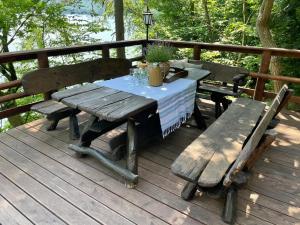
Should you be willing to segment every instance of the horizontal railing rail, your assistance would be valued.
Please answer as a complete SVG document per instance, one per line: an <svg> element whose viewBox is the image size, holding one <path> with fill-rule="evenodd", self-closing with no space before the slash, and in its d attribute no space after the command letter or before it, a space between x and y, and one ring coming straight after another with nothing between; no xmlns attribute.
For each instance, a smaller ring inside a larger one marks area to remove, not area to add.
<svg viewBox="0 0 300 225"><path fill-rule="evenodd" d="M256 47L252 46L242 46L238 45L222 44L217 44L205 43L188 41L184 41L164 40L151 39L150 38L149 43L163 43L179 48L197 48L205 50L218 51L234 52L239 53L244 53L261 55L266 51L270 51L272 56L277 56L295 58L300 58L300 50L295 49L273 48Z"/></svg>
<svg viewBox="0 0 300 225"><path fill-rule="evenodd" d="M264 97L271 97L275 96L275 93L265 92L265 82L268 80L277 80L288 83L295 83L299 84L299 78L292 77L286 76L275 76L268 74L270 62L272 56L284 57L295 58L300 58L300 50L293 49L275 48L269 48L248 46L244 46L224 44L216 44L196 42L186 41L162 40L153 39L149 40L150 44L157 43L161 44L163 43L174 47L181 48L186 48L193 49L193 59L200 60L201 56L201 51L206 50L228 52L241 53L262 55L261 63L260 68L258 73L252 72L251 71L250 76L257 79L256 85L255 89L248 89L247 94L251 95L257 100L263 100ZM292 96L290 101L295 103L300 104L300 97L296 96Z"/></svg>
<svg viewBox="0 0 300 225"><path fill-rule="evenodd" d="M26 60L37 59L42 55L47 55L48 57L55 56L59 56L77 53L87 52L101 50L105 50L103 51L110 49L127 47L139 45L146 45L146 40L129 40L127 41L105 42L95 44L83 45L73 46L69 47L65 47L49 48L33 50L4 53L0 53L0 63L4 63L20 61Z"/></svg>
<svg viewBox="0 0 300 225"><path fill-rule="evenodd" d="M188 48L193 49L193 59L200 60L202 50L219 51L262 55L261 66L258 72L251 72L250 76L257 79L256 85L255 89L243 88L245 93L250 95L258 100L262 100L264 97L269 98L273 98L276 94L264 90L266 80L278 80L283 82L300 84L300 78L284 76L275 76L268 74L269 65L272 56L296 58L300 58L300 50L276 48L269 48L220 44L215 44L186 41L160 40L154 40L154 39L147 41L142 39L140 40L135 40L111 42L106 42L94 44L57 48L50 48L34 50L5 53L0 54L0 63L6 63L37 59L38 68L49 68L49 62L48 57L57 56L101 50L103 58L110 58L110 49L122 48L141 45L143 50L148 44L157 43L166 43L171 46L179 48ZM30 103L28 104L0 111L0 119L29 111L32 105L37 103ZM16 93L11 93L0 97L0 104L10 101L29 96L23 92L18 92ZM0 91L12 88L18 88L22 86L21 79L0 84ZM128 59L132 61L138 61L144 59L143 51L140 56ZM300 97L292 96L290 101L300 104ZM47 93L44 93L45 99L49 99L51 92Z"/></svg>
<svg viewBox="0 0 300 225"><path fill-rule="evenodd" d="M105 42L94 44L73 46L69 47L49 48L35 50L23 51L4 53L0 54L0 64L7 63L16 62L26 60L32 60L37 59L38 63L38 68L49 68L49 61L48 57L67 55L77 53L81 53L102 50L102 58L110 58L110 49L114 49L135 46L142 46L142 49L147 45L147 40L129 40L127 41ZM7 117L26 112L30 110L31 106L38 103L29 103L29 104L7 109L0 111L0 119L7 118ZM22 92L12 93L0 97L0 104L14 100L31 96L21 91ZM21 79L12 81L0 84L0 91L12 88L17 88L22 86ZM127 59L133 62L141 60L144 58L142 50L141 55L133 58ZM46 100L50 98L51 92L43 93Z"/></svg>

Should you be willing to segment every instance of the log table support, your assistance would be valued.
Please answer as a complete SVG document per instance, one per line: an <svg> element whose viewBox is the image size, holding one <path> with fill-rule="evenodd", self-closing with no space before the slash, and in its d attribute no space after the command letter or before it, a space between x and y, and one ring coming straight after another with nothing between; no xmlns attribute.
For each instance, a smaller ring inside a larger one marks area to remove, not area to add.
<svg viewBox="0 0 300 225"><path fill-rule="evenodd" d="M70 139L72 140L76 140L80 138L80 133L78 121L77 116L76 117L77 112L73 110L70 115L69 118L69 125L70 133L69 131Z"/></svg>
<svg viewBox="0 0 300 225"><path fill-rule="evenodd" d="M73 150L78 153L84 155L89 155L95 158L103 165L112 171L118 174L126 179L126 182L135 183L137 183L138 175L131 172L131 171L120 166L115 162L109 159L104 155L95 149L94 148L79 146L71 144L69 147L72 151Z"/></svg>
<svg viewBox="0 0 300 225"><path fill-rule="evenodd" d="M80 139L79 146L88 147L90 147L92 141L94 140L105 133L119 126L125 122L125 121L114 122L104 121L106 120L101 120L97 117L92 115L85 126Z"/></svg>
<svg viewBox="0 0 300 225"><path fill-rule="evenodd" d="M129 118L127 122L127 153L126 157L127 169L135 174L138 174L137 161L137 130L135 121L133 119ZM130 181L125 184L127 188L133 188L136 186L137 182L137 180L134 182Z"/></svg>

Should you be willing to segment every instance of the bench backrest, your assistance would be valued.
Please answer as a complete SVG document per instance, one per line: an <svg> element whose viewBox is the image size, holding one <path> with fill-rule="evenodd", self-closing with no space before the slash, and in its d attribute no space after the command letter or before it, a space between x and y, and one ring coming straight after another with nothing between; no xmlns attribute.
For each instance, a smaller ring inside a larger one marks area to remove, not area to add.
<svg viewBox="0 0 300 225"><path fill-rule="evenodd" d="M98 80L104 79L105 80L124 75L129 74L129 69L131 66L131 61L124 59L99 59L70 65L66 65L58 66L50 68L40 69L30 72L23 76L22 81L23 88L25 93L29 94L33 94L44 93L49 91L56 90L69 86L86 82L92 82Z"/></svg>
<svg viewBox="0 0 300 225"><path fill-rule="evenodd" d="M267 128L271 121L277 114L287 101L290 95L289 92L287 85L284 85L278 94L277 94L270 107L265 114L255 129L251 136L242 150L234 163L227 174L223 182L224 187L225 186L229 186L232 182L233 178L237 173L243 169L249 158L253 153L258 145Z"/></svg>
<svg viewBox="0 0 300 225"><path fill-rule="evenodd" d="M245 69L240 67L236 67L225 65L218 63L210 62L195 60L188 61L194 64L200 64L202 65L202 69L208 70L212 73L206 78L209 80L219 81L229 83L233 83L233 77L237 76L235 75L243 74L248 75L249 73L250 72Z"/></svg>

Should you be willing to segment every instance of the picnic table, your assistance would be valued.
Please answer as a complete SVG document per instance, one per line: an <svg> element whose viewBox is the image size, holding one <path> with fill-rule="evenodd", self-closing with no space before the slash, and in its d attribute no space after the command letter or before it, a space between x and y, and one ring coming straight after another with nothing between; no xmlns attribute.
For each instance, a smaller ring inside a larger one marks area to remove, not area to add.
<svg viewBox="0 0 300 225"><path fill-rule="evenodd" d="M153 126L153 122L157 124L156 116L157 104L156 100L112 88L101 86L91 83L82 86L57 92L52 94L52 98L57 101L61 102L69 107L83 111L91 115L81 134L79 144L75 145L70 145L70 149L82 154L86 154L94 157L105 166L125 178L127 187L132 188L137 184L138 175L137 172L137 147L138 139L137 128L142 125L146 126ZM126 168L109 159L98 150L90 147L92 141L98 137L125 123L127 123L127 135L126 158ZM206 70L199 70L199 74L186 77L187 79L191 79L198 82L208 76L210 72ZM197 106L194 112L198 122L198 126L202 127L205 123Z"/></svg>

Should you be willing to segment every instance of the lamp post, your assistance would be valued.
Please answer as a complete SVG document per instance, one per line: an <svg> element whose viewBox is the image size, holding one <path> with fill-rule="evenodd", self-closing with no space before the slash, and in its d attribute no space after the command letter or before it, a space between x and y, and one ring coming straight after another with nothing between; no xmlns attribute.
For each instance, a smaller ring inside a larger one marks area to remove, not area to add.
<svg viewBox="0 0 300 225"><path fill-rule="evenodd" d="M146 39L148 42L149 36L149 26L153 24L153 15L150 11L147 3L147 8L146 12L143 13L143 17L144 23L146 26Z"/></svg>

